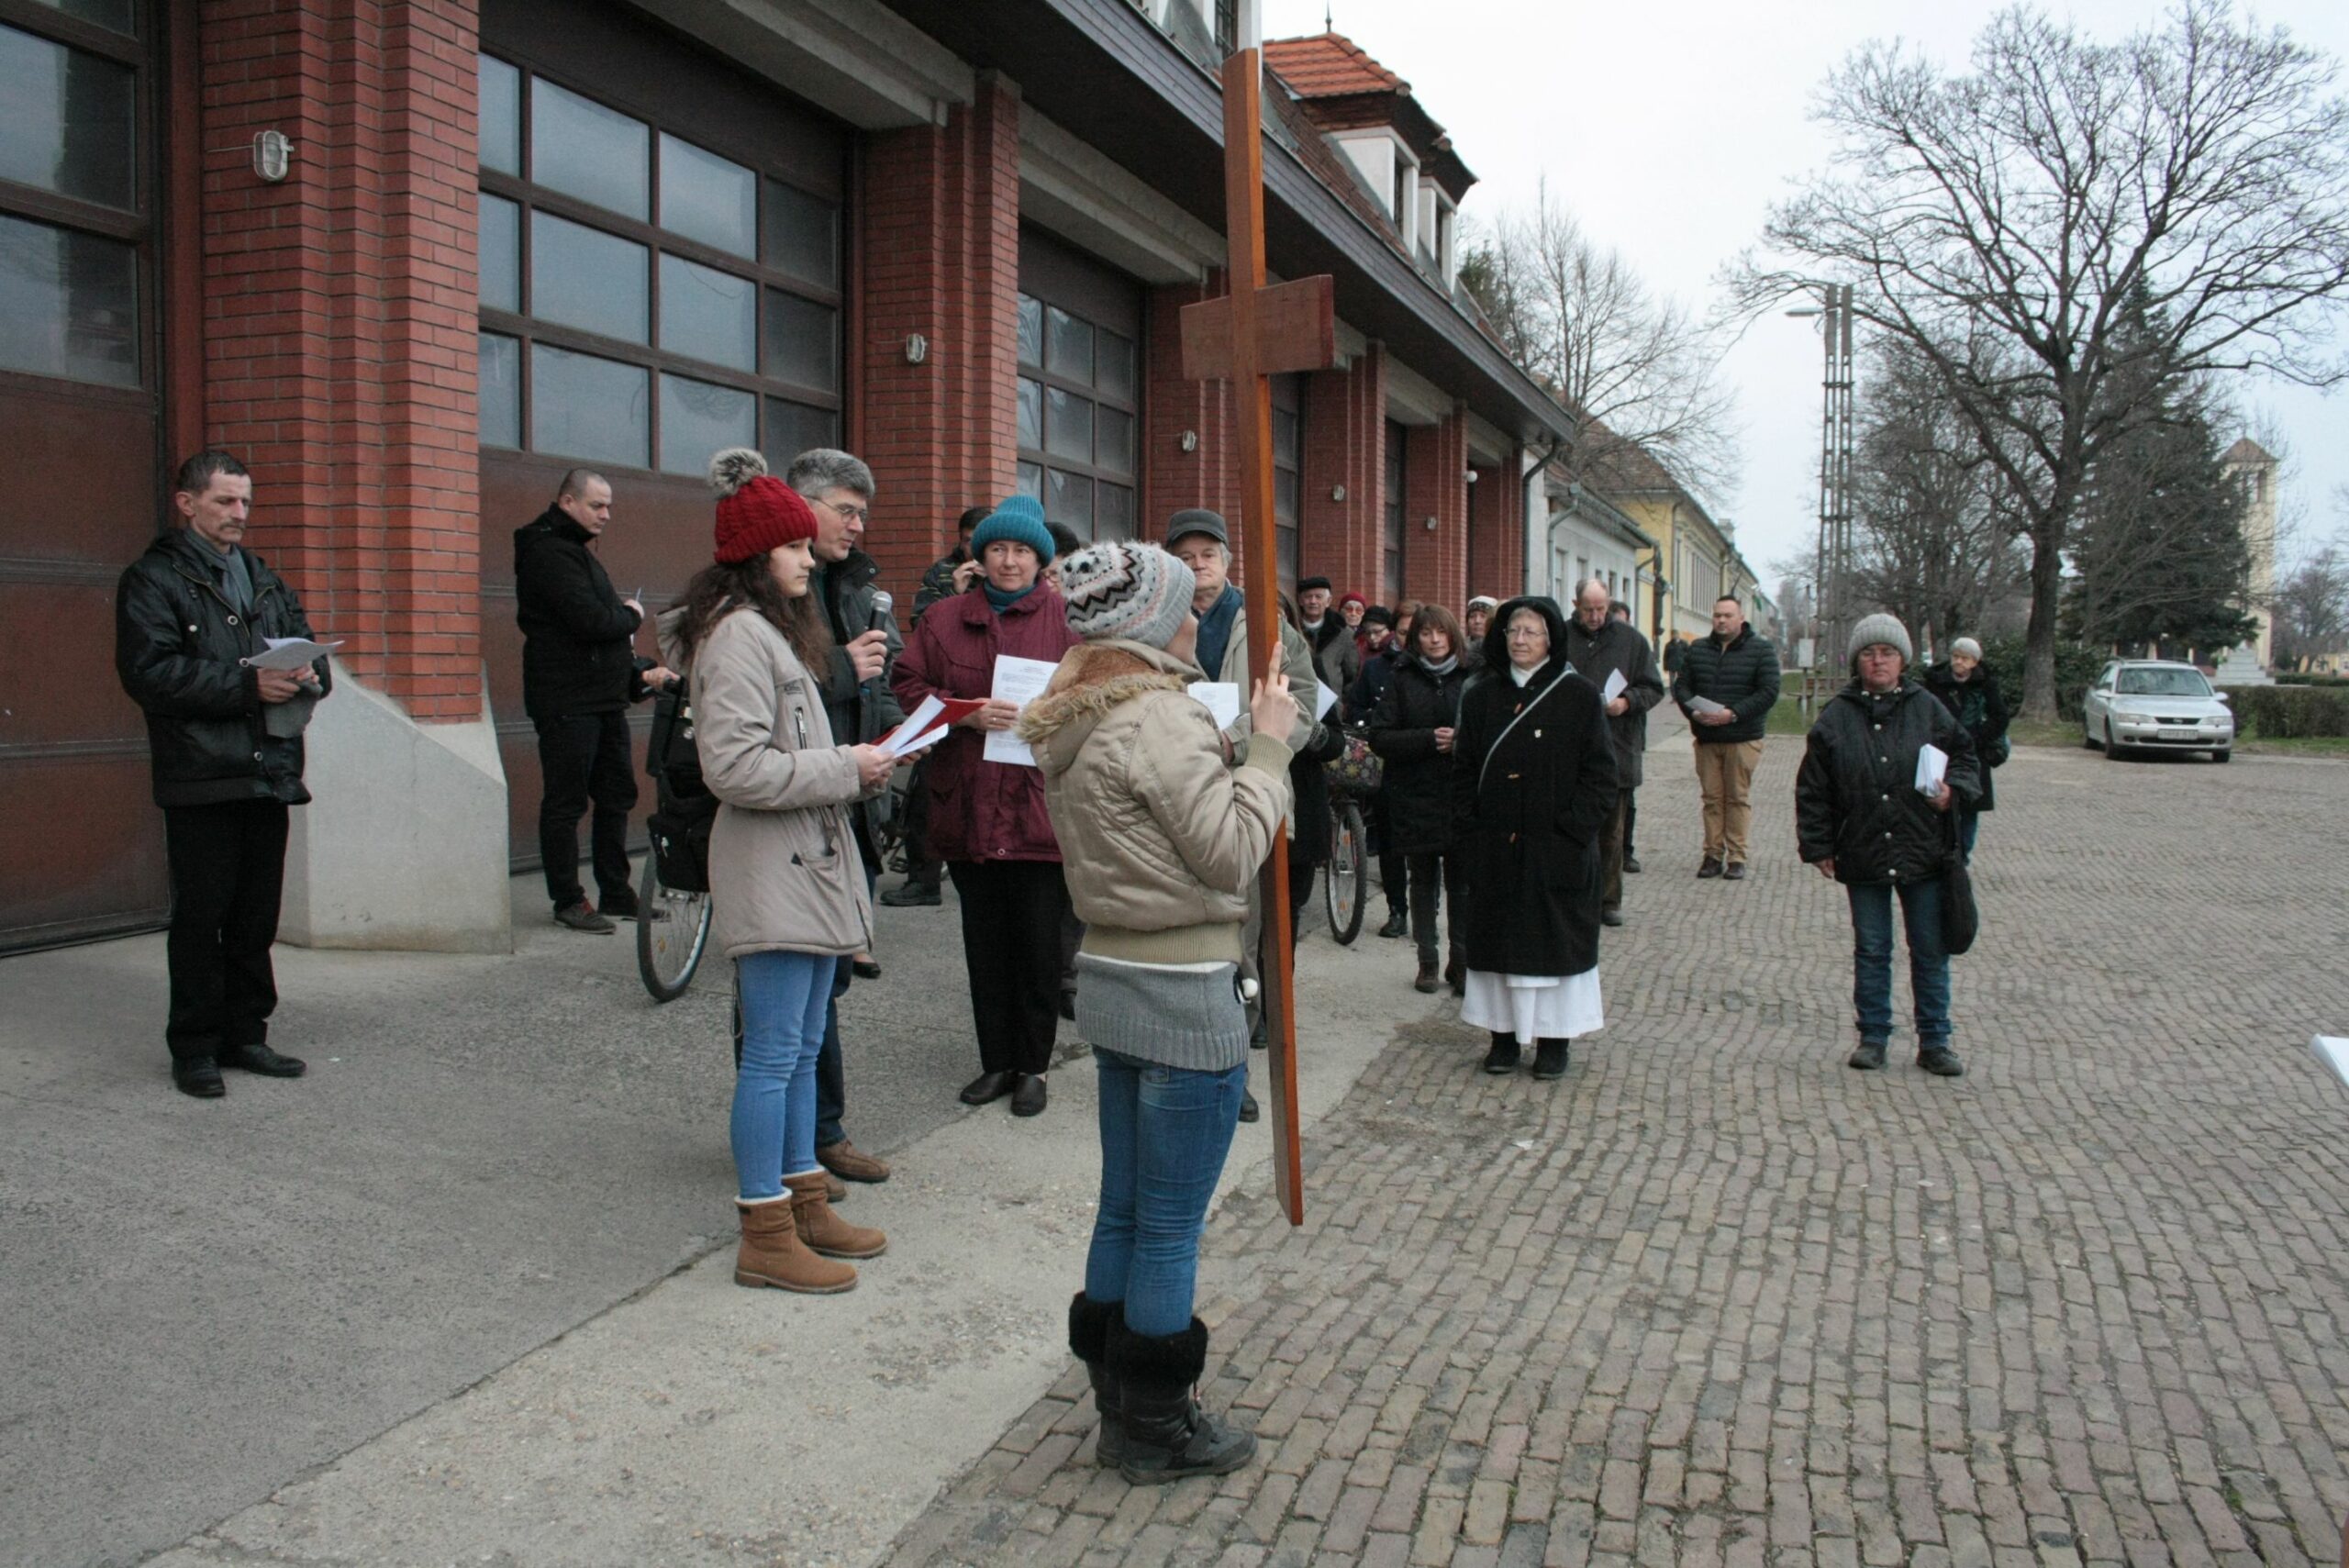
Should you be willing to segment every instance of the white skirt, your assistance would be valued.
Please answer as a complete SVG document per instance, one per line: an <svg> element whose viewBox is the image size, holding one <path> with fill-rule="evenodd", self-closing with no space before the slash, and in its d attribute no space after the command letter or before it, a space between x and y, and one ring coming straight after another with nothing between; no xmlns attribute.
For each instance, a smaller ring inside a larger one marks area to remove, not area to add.
<svg viewBox="0 0 2349 1568"><path fill-rule="evenodd" d="M1605 1018L1598 968L1565 977L1500 974L1470 968L1466 973L1461 1019L1466 1024L1512 1035L1528 1045L1543 1039L1572 1039L1602 1028Z"/></svg>

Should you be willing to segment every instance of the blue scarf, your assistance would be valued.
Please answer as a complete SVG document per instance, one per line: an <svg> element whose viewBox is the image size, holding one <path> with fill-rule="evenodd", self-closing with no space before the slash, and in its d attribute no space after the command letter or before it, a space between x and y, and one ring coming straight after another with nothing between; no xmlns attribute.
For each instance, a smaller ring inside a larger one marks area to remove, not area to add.
<svg viewBox="0 0 2349 1568"><path fill-rule="evenodd" d="M1209 681L1219 681L1231 632L1244 600L1241 591L1228 584L1222 595L1199 620L1197 647L1199 666Z"/></svg>
<svg viewBox="0 0 2349 1568"><path fill-rule="evenodd" d="M1032 593L1038 584L1033 581L1027 586L1014 592L1008 592L998 589L982 578L980 584L987 602L998 615Z"/></svg>

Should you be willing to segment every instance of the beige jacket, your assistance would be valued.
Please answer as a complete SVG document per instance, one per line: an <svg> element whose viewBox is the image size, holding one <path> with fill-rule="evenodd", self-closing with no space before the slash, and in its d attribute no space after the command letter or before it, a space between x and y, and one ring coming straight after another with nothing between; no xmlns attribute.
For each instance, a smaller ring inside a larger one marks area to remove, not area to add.
<svg viewBox="0 0 2349 1568"><path fill-rule="evenodd" d="M1289 749L1280 739L1258 735L1240 768L1227 768L1213 717L1186 690L1197 669L1148 644L1113 639L1083 645L1067 652L1043 695L1030 705L1018 725L1042 770L1046 800L1075 912L1088 924L1083 950L1105 957L1161 963L1239 961L1250 885L1269 854L1276 825L1290 806Z"/></svg>
<svg viewBox="0 0 2349 1568"><path fill-rule="evenodd" d="M833 742L819 687L779 629L753 610L729 613L708 631L687 667L696 748L705 782L719 801L708 852L716 940L730 959L765 950L837 956L870 948L872 921L863 867L845 806L864 793L850 749Z"/></svg>

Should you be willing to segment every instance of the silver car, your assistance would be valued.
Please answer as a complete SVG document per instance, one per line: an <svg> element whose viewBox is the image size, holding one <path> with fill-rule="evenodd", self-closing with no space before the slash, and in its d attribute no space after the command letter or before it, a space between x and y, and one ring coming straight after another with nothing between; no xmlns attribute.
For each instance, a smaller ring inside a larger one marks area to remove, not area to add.
<svg viewBox="0 0 2349 1568"><path fill-rule="evenodd" d="M2116 760L2133 749L2205 751L2219 763L2230 761L2236 723L2225 695L2215 691L2199 670L2188 663L2159 661L2117 661L2108 663L2085 695L2083 706L2084 744Z"/></svg>

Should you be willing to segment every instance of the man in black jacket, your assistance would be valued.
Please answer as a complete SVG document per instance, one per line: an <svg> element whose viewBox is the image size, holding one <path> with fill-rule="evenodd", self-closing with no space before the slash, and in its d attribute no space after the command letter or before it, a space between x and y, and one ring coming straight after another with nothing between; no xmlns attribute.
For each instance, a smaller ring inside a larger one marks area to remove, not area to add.
<svg viewBox="0 0 2349 1568"><path fill-rule="evenodd" d="M1296 601L1301 630L1312 651L1318 679L1332 693L1342 697L1361 672L1362 656L1354 639L1353 629L1331 610L1332 586L1327 576L1309 576L1298 583Z"/></svg>
<svg viewBox="0 0 2349 1568"><path fill-rule="evenodd" d="M1961 1076L1964 1069L1952 1047L1949 955L1943 942L1943 902L1954 840L1946 815L1979 798L1981 773L1970 736L1952 713L1906 673L1913 645L1898 617L1879 613L1862 617L1852 632L1846 652L1854 680L1826 705L1811 729L1797 781L1797 824L1800 857L1845 887L1854 931L1854 1004L1859 1041L1847 1064L1861 1071L1882 1068L1892 1027L1893 903L1897 895L1908 944L1920 1068L1940 1076ZM1930 793L1917 788L1920 754L1931 744L1946 759L1943 780Z"/></svg>
<svg viewBox="0 0 2349 1568"><path fill-rule="evenodd" d="M1576 589L1575 616L1566 625L1566 657L1577 671L1605 695L1613 677L1620 675L1623 684L1603 706L1615 752L1617 794L1602 841L1602 923L1611 927L1622 925L1623 876L1629 802L1642 777L1648 710L1663 699L1665 688L1651 646L1629 621L1609 616L1609 590L1604 581L1593 576Z"/></svg>
<svg viewBox="0 0 2349 1568"><path fill-rule="evenodd" d="M1713 606L1711 636L1687 647L1672 687L1673 698L1689 718L1703 802L1704 851L1697 875L1737 880L1746 875L1751 778L1762 757L1766 717L1780 694L1780 667L1774 645L1747 625L1740 601L1725 595Z"/></svg>
<svg viewBox="0 0 2349 1568"><path fill-rule="evenodd" d="M312 630L296 595L262 560L242 549L253 493L249 470L226 452L206 450L180 465L173 502L184 527L166 529L120 577L117 591L117 669L123 686L147 716L154 798L164 812L173 910L167 947L170 995L166 1036L175 1085L197 1098L224 1095L223 1066L281 1078L300 1076L306 1065L267 1046L267 1023L277 999L270 951L277 930L290 806L306 804L302 729L332 678L325 657L295 670L256 669L245 662L266 652L270 639L311 639Z"/></svg>
<svg viewBox="0 0 2349 1568"><path fill-rule="evenodd" d="M626 709L651 686L665 685L670 674L637 660L632 639L645 615L639 600L618 596L592 545L608 526L614 495L609 483L593 471L575 468L565 474L552 505L514 535L518 621L523 635L524 708L537 729L542 780L539 836L542 868L556 922L575 930L609 933L613 917L634 917L637 912L626 842L629 817L638 797ZM591 851L601 906L587 902L578 873L577 826L592 803Z"/></svg>

